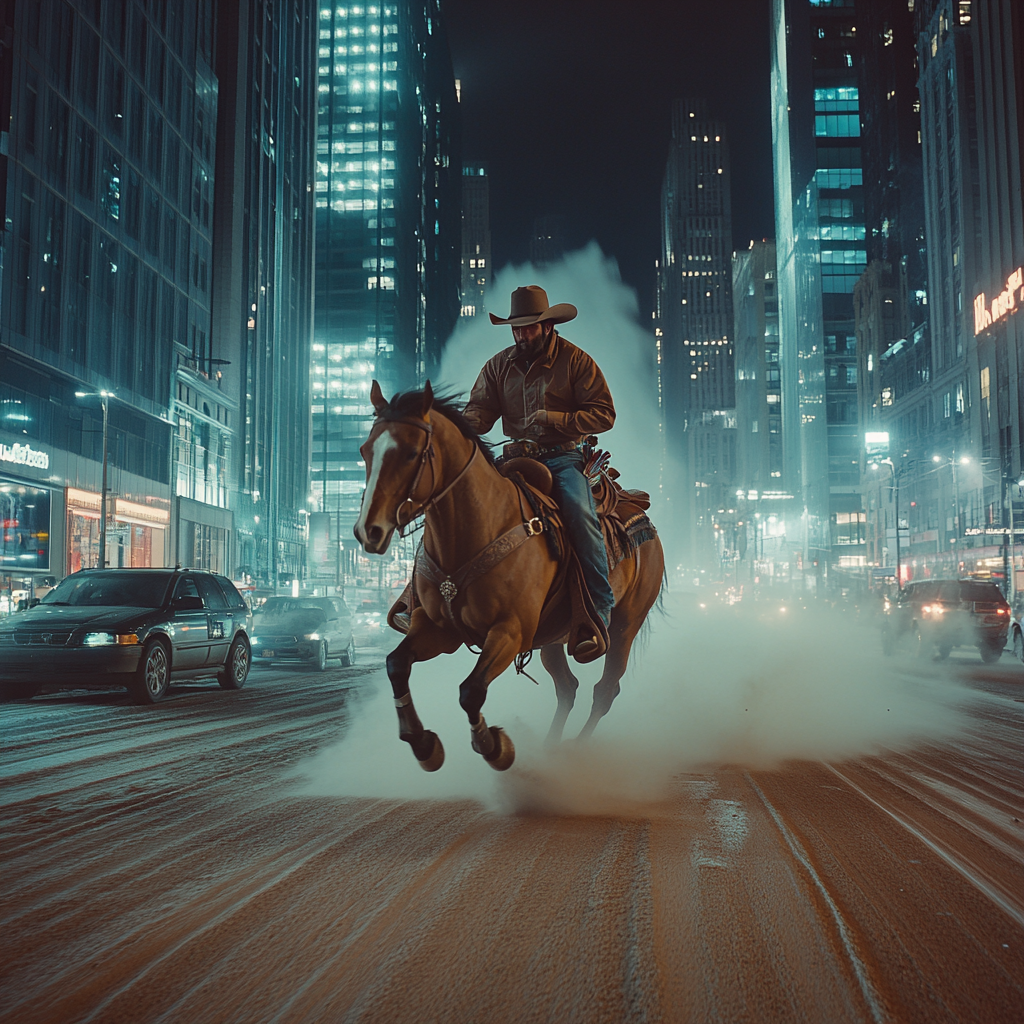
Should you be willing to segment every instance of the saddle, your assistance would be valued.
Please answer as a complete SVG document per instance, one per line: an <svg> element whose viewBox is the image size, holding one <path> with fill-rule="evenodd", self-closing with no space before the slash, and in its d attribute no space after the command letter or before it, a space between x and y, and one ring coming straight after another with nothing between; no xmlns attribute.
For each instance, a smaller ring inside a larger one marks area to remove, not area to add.
<svg viewBox="0 0 1024 1024"><path fill-rule="evenodd" d="M444 573L420 543L414 564L413 577L386 617L389 625L404 635L410 628L412 611L418 604L414 583L418 574L436 586L445 602L446 615L460 633L464 632L451 603L473 579L485 574L528 538L543 534L559 567L544 602L537 631L529 647L516 660L519 669L532 651L554 643L566 644L568 654L583 664L600 658L607 651L608 633L585 583L579 560L567 540L558 507L551 495L553 480L550 470L541 462L525 455L498 460L499 471L518 486L522 500L534 515L492 542L450 577ZM610 571L657 532L646 513L650 506L650 496L642 490L624 490L616 481L620 473L604 465L590 477ZM578 653L576 647L596 636L598 643ZM465 643L475 642L474 638L463 636Z"/></svg>

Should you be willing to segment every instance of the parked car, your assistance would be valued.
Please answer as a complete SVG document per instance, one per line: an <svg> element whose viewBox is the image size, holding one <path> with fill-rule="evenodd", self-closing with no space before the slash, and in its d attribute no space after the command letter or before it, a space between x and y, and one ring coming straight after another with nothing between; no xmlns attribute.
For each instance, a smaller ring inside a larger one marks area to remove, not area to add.
<svg viewBox="0 0 1024 1024"><path fill-rule="evenodd" d="M318 671L324 671L328 658L339 658L343 666L353 666L356 657L352 615L341 597L299 598L276 597L269 599L254 615L253 656L257 664L268 665L275 661L293 661L308 662Z"/></svg>
<svg viewBox="0 0 1024 1024"><path fill-rule="evenodd" d="M928 580L909 584L886 600L883 610L882 645L884 654L893 654L901 643L908 643L922 656L933 652L940 658L945 658L956 646L976 646L984 662L997 662L1006 644L1010 622L1010 607L996 584L977 580Z"/></svg>
<svg viewBox="0 0 1024 1024"><path fill-rule="evenodd" d="M0 622L0 691L7 697L30 697L52 685L94 688L124 685L137 704L152 704L163 699L173 678L215 676L223 689L236 690L244 686L250 667L250 612L239 593L228 578L203 570L117 568L83 570L67 576L35 606Z"/></svg>

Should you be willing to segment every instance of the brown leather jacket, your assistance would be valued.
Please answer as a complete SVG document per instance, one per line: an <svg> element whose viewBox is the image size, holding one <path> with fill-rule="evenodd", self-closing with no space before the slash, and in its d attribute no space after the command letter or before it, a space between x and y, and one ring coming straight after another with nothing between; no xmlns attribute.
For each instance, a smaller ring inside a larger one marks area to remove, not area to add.
<svg viewBox="0 0 1024 1024"><path fill-rule="evenodd" d="M486 363L475 384L464 412L471 425L481 434L488 432L500 416L505 436L519 440L532 440L543 446L554 446L608 430L614 425L615 413L612 398L603 374L592 357L555 332L546 352L528 365L516 356L515 345L499 353ZM547 413L547 423L526 424L530 415L543 410Z"/></svg>

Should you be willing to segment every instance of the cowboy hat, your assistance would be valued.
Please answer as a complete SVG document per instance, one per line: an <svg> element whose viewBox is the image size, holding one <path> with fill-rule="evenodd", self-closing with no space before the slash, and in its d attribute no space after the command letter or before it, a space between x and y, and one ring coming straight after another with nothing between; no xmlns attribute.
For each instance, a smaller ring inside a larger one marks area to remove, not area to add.
<svg viewBox="0 0 1024 1024"><path fill-rule="evenodd" d="M492 312L488 314L493 325L525 326L547 320L551 320L557 324L568 322L576 317L578 312L575 306L564 302L550 307L546 291L537 285L516 288L511 297L511 310L508 318L498 318Z"/></svg>

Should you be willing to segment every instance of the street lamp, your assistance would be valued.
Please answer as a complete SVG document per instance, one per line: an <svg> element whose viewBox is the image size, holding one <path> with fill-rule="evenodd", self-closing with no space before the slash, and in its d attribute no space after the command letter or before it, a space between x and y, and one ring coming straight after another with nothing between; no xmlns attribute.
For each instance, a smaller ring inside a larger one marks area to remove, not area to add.
<svg viewBox="0 0 1024 1024"><path fill-rule="evenodd" d="M872 469L877 469L878 465L887 465L890 470L894 495L895 515L895 565L898 590L902 590L899 511L899 476L891 459L887 457L870 463Z"/></svg>
<svg viewBox="0 0 1024 1024"><path fill-rule="evenodd" d="M955 569L958 577L960 570L960 553L961 517L960 498L957 469L957 465L968 465L972 461L967 455L957 458L955 449L951 457L945 458L937 454L932 456L932 462L937 463L944 463L951 467L954 492L955 508L954 524L955 528L954 545Z"/></svg>
<svg viewBox="0 0 1024 1024"><path fill-rule="evenodd" d="M74 392L77 398L99 397L101 401L102 413L102 461L99 554L99 568L103 570L106 566L107 487L108 445L108 403L110 398L116 398L115 393L104 390L96 392Z"/></svg>

